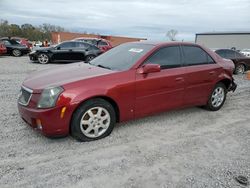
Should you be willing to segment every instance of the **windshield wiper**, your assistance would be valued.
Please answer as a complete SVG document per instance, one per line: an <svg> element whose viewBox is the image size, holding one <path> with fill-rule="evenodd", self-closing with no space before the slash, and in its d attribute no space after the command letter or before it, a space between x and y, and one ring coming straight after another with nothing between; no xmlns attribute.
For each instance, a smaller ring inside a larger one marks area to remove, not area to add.
<svg viewBox="0 0 250 188"><path fill-rule="evenodd" d="M96 66L107 69L111 70L110 69L112 68L104 66L99 64L99 65Z"/></svg>

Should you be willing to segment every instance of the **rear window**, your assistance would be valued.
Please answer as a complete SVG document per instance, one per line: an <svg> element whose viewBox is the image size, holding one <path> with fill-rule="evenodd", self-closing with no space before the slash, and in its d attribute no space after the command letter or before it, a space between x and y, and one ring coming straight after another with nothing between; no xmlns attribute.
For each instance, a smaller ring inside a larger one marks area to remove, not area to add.
<svg viewBox="0 0 250 188"><path fill-rule="evenodd" d="M205 64L214 63L213 59L202 49L200 47L192 46L182 46L183 51L184 55L184 60L185 64L189 66L194 65L200 65Z"/></svg>
<svg viewBox="0 0 250 188"><path fill-rule="evenodd" d="M98 46L107 46L108 44L107 43L103 41L99 41L98 44Z"/></svg>

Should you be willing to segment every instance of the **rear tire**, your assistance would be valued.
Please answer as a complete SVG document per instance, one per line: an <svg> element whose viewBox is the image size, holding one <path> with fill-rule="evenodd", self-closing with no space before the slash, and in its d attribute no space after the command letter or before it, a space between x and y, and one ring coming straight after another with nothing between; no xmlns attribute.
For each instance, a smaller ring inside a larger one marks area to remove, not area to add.
<svg viewBox="0 0 250 188"><path fill-rule="evenodd" d="M235 70L235 74L244 74L244 73L246 69L244 65L245 64L238 64L237 66L236 64Z"/></svg>
<svg viewBox="0 0 250 188"><path fill-rule="evenodd" d="M95 98L97 99L92 99L85 102L81 105L78 108L74 113L72 117L71 126L71 135L76 139L80 141L91 141L100 139L105 137L109 135L112 131L116 122L116 115L113 107L110 103L105 100L100 98Z"/></svg>
<svg viewBox="0 0 250 188"><path fill-rule="evenodd" d="M87 55L85 58L85 62L88 63L89 62L97 56L94 55Z"/></svg>
<svg viewBox="0 0 250 188"><path fill-rule="evenodd" d="M207 109L211 111L216 111L220 109L223 105L226 99L227 91L226 87L223 83L219 82L221 83L217 83L211 93L208 101L206 107L205 105L206 109Z"/></svg>
<svg viewBox="0 0 250 188"><path fill-rule="evenodd" d="M19 57L23 54L22 53L19 49L13 49L12 51L12 55L15 57Z"/></svg>

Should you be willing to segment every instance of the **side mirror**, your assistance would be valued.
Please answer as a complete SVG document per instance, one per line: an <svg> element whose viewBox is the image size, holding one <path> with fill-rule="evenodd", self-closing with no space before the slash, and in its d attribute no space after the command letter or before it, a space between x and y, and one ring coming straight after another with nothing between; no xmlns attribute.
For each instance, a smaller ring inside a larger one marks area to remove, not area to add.
<svg viewBox="0 0 250 188"><path fill-rule="evenodd" d="M161 71L161 68L159 64L146 64L141 67L137 69L137 72L141 74L146 74L150 73L159 72Z"/></svg>
<svg viewBox="0 0 250 188"><path fill-rule="evenodd" d="M62 48L59 46L55 48L58 50L60 50Z"/></svg>

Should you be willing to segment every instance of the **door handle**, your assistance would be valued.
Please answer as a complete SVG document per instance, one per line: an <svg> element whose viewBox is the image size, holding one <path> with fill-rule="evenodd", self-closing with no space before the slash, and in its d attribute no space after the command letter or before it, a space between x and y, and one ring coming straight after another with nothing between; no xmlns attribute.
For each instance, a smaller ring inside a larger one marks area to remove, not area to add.
<svg viewBox="0 0 250 188"><path fill-rule="evenodd" d="M70 49L68 50L71 52L74 50Z"/></svg>
<svg viewBox="0 0 250 188"><path fill-rule="evenodd" d="M175 79L177 82L181 82L185 80L184 79L183 77L179 77Z"/></svg>

